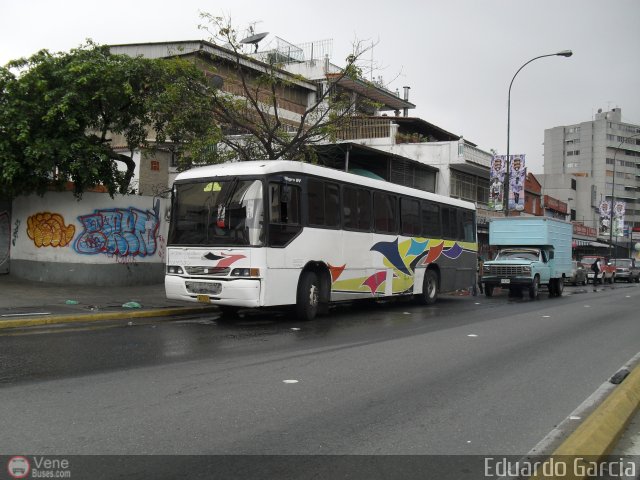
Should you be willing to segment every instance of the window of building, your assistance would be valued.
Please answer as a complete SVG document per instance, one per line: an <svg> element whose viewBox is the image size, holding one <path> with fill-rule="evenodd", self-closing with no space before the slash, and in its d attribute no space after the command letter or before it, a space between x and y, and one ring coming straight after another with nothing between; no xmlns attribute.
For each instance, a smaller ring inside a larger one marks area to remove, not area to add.
<svg viewBox="0 0 640 480"><path fill-rule="evenodd" d="M577 188L577 183L576 179L571 179L571 188L572 190L576 190Z"/></svg>
<svg viewBox="0 0 640 480"><path fill-rule="evenodd" d="M160 162L157 160L151 160L150 163L150 167L151 171L160 171Z"/></svg>

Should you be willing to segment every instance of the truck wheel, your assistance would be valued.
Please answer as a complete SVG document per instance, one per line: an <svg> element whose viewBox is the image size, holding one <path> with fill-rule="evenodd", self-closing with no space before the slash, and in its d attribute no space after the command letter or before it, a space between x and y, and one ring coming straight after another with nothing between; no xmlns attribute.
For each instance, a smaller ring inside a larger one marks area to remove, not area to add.
<svg viewBox="0 0 640 480"><path fill-rule="evenodd" d="M296 306L296 313L299 319L304 321L313 320L318 312L320 294L319 289L319 283L317 275L311 271L305 271L302 275L298 287Z"/></svg>
<svg viewBox="0 0 640 480"><path fill-rule="evenodd" d="M492 297L493 295L493 291L494 287L491 285L485 285L484 290L486 291L484 292L486 297Z"/></svg>
<svg viewBox="0 0 640 480"><path fill-rule="evenodd" d="M564 287L564 279L563 277L556 279L556 285L555 292L556 296L561 297L563 293Z"/></svg>
<svg viewBox="0 0 640 480"><path fill-rule="evenodd" d="M422 294L418 297L420 303L424 305L429 305L433 304L437 300L438 290L438 277L437 273L433 270L426 270L425 273L423 284Z"/></svg>
<svg viewBox="0 0 640 480"><path fill-rule="evenodd" d="M538 297L539 289L539 278L537 274L534 278L532 285L529 288L529 296L532 300Z"/></svg>

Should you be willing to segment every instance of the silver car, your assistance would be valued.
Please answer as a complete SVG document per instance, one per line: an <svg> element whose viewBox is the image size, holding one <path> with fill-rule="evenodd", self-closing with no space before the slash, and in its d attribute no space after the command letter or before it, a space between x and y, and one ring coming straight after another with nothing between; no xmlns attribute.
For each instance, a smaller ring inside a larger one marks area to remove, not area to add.
<svg viewBox="0 0 640 480"><path fill-rule="evenodd" d="M587 285L587 272L584 268L583 265L576 261L572 261L572 272L571 276L566 281L571 284L575 286L576 285Z"/></svg>
<svg viewBox="0 0 640 480"><path fill-rule="evenodd" d="M633 282L640 283L640 267L634 259L624 258L611 259L610 264L616 266L616 280L624 280L630 283Z"/></svg>

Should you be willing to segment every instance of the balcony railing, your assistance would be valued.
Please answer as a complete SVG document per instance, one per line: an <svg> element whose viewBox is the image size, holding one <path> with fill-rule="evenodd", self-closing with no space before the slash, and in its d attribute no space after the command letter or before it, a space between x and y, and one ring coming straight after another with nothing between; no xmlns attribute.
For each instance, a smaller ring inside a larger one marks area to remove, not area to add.
<svg viewBox="0 0 640 480"><path fill-rule="evenodd" d="M389 138L391 135L391 121L389 120L362 118L359 118L350 118L348 124L346 125L337 132L337 138L341 140L371 139L372 138Z"/></svg>

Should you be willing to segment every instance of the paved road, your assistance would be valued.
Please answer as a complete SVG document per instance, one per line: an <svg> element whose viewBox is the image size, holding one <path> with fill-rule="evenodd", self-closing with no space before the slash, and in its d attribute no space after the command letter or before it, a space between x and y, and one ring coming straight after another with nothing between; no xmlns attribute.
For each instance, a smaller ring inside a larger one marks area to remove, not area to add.
<svg viewBox="0 0 640 480"><path fill-rule="evenodd" d="M250 315L237 322L222 322L214 316L181 321L31 330L0 335L0 394L4 413L0 418L0 443L9 451L49 454L407 454L523 455L638 351L640 287L619 284L614 289L566 288L566 296L554 300L541 293L540 300L474 297L445 297L434 307L418 307L411 304L345 306L334 309L330 317L303 324L288 319L287 314Z"/></svg>

